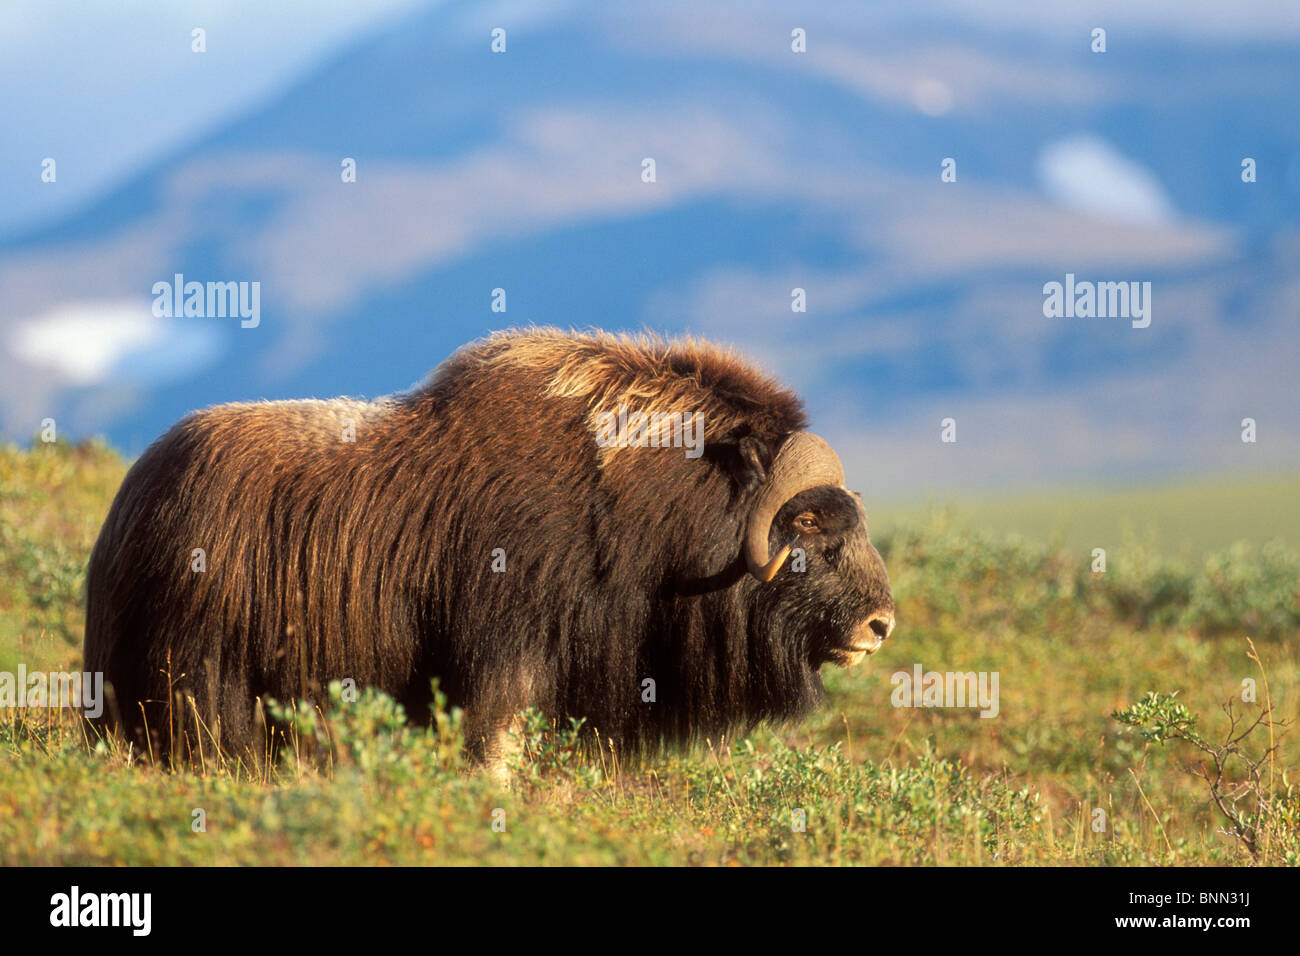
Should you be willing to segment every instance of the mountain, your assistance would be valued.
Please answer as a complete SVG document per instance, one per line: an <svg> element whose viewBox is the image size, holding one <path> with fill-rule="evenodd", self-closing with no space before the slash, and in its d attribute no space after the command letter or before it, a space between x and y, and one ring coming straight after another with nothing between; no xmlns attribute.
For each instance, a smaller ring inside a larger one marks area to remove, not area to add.
<svg viewBox="0 0 1300 956"><path fill-rule="evenodd" d="M1288 468L1300 462L1295 376L1300 363L1300 147L1297 30L1197 36L1147 23L1109 31L1107 52L1094 53L1088 20L953 19L938 2L905 17L861 5L670 4L624 9L589 2L533 7L463 3L432 7L356 44L249 113L163 158L76 214L0 245L0 427L7 438L26 441L51 417L65 436L98 433L136 453L188 410L228 400L389 393L415 384L457 347L498 327L538 324L700 334L734 343L806 395L815 427L841 448L857 487L894 491L1064 478L1079 480ZM1044 315L1045 284L1079 281L1150 283L1150 322ZM185 281L258 283L259 321L155 315L155 284ZM1241 442L1242 418L1257 420L1259 441ZM942 419L956 420L956 443L940 442ZM807 312L791 311L793 289L805 289ZM1242 182L1244 158L1253 158L1258 180ZM495 27L505 29L506 51L492 52ZM493 311L494 289L505 289L506 312ZM807 52L792 51L794 29L803 29ZM643 182L644 159L654 159L654 182Z"/></svg>

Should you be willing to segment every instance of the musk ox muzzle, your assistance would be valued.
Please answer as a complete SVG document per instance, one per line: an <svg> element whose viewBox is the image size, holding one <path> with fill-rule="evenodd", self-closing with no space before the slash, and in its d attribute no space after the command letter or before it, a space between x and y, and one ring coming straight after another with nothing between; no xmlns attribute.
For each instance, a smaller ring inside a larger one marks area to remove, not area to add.
<svg viewBox="0 0 1300 956"><path fill-rule="evenodd" d="M432 680L466 715L467 743L478 757L493 758L515 713L532 706L555 718L573 717L626 753L640 753L798 716L820 701L822 664L852 665L878 650L894 628L894 607L885 566L869 538L866 511L829 444L811 433L799 398L733 353L705 343L531 330L503 333L459 351L416 391L389 400L269 402L220 406L190 415L155 442L127 473L96 544L88 572L85 660L113 688L106 722L156 753L194 752L211 737L230 752L266 752L259 700L316 699L331 681L346 679L387 691L417 720L428 719ZM688 456L638 442L598 443L594 424L617 408L636 404L704 424L703 453Z"/></svg>

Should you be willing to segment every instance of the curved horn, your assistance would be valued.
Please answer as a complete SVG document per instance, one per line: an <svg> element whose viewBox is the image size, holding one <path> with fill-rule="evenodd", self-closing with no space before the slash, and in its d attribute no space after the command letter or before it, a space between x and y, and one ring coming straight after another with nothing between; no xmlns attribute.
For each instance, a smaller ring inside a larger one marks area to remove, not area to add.
<svg viewBox="0 0 1300 956"><path fill-rule="evenodd" d="M745 535L744 552L749 571L758 581L766 583L772 580L790 553L794 539L769 558L767 548L772 521L783 505L797 494L812 488L827 485L844 486L843 468L835 452L821 437L808 432L795 432L788 437L781 447L751 509Z"/></svg>

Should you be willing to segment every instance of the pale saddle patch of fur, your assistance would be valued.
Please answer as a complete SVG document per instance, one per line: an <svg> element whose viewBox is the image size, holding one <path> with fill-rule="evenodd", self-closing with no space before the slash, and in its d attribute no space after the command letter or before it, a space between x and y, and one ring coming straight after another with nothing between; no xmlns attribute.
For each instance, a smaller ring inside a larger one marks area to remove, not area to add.
<svg viewBox="0 0 1300 956"><path fill-rule="evenodd" d="M322 400L314 399L228 403L197 413L196 418L211 435L218 436L225 432L248 441L269 434L275 437L275 447L335 445L342 442L345 429L351 424L357 444L364 441L366 427L380 422L390 413L391 403L385 400L370 401L342 397Z"/></svg>
<svg viewBox="0 0 1300 956"><path fill-rule="evenodd" d="M744 417L701 381L699 370L706 366L745 366L744 360L732 350L689 337L669 342L651 334L630 335L601 332L582 334L553 330L496 333L488 340L488 365L528 368L545 377L545 397L584 399L587 407L585 422L594 443L600 430L600 418L608 413L617 416L622 406L630 416L641 411L647 415L644 444L627 444L627 435L620 432L615 443L597 446L597 462L603 467L614 454L625 449L675 447L674 438L680 438L680 422L700 413L707 431L721 435L742 422Z"/></svg>

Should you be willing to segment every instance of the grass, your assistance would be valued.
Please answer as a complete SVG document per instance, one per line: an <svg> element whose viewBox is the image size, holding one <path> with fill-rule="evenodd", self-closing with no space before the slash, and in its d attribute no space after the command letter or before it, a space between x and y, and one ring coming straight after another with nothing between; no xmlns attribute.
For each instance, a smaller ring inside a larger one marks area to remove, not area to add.
<svg viewBox="0 0 1300 956"><path fill-rule="evenodd" d="M1193 559L1242 541L1255 546L1279 539L1300 543L1300 474L1263 475L1228 478L1170 481L1130 486L1027 488L1008 493L874 503L872 527L884 532L916 525L938 508L954 513L973 526L1050 542L1072 550L1090 552L1093 547L1114 548L1133 538L1144 541L1166 556Z"/></svg>
<svg viewBox="0 0 1300 956"><path fill-rule="evenodd" d="M1234 544L1211 535L1197 549L1166 552L1135 535L1107 544L1107 571L1095 574L1090 550L984 530L943 510L893 524L877 536L893 577L901 624L885 650L854 670L827 670L827 707L797 726L764 729L636 766L620 766L617 753L585 751L580 730L525 713L510 788L461 764L458 713L442 709L435 727L411 727L393 702L373 692L294 718L295 742L279 767L243 769L211 757L195 771L142 765L115 742L90 742L70 713L46 710L0 710L0 864L752 864L1173 865L1300 863L1299 745L1265 722L1225 752L1231 722L1219 705L1230 699L1248 726L1271 700L1275 719L1300 713L1300 556L1265 538ZM90 444L0 449L0 670L78 667L84 564L126 464L109 448ZM971 709L891 707L892 673L923 670L999 672L999 714L987 720ZM1257 856L1237 835L1218 804L1226 798L1252 833L1266 833ZM1201 776L1206 757L1185 741L1211 746L1226 769L1213 793ZM1299 502L1271 504L1277 528L1292 527Z"/></svg>

